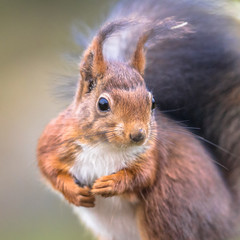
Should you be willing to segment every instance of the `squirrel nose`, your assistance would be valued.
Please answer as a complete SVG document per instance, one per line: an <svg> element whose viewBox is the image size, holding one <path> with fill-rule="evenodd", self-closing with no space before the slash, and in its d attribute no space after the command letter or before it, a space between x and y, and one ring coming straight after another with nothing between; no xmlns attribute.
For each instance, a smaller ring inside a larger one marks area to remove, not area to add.
<svg viewBox="0 0 240 240"><path fill-rule="evenodd" d="M144 140L145 138L145 134L143 130L144 129L140 129L132 133L130 133L130 138L133 142L138 143Z"/></svg>

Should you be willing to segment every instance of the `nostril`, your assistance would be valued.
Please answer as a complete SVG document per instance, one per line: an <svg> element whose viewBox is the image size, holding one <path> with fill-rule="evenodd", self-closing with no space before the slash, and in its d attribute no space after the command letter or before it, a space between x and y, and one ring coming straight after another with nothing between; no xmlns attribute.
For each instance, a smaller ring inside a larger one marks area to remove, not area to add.
<svg viewBox="0 0 240 240"><path fill-rule="evenodd" d="M136 142L136 143L141 141L144 140L145 137L142 129L141 129L136 133L131 133L130 135L130 139L135 142Z"/></svg>

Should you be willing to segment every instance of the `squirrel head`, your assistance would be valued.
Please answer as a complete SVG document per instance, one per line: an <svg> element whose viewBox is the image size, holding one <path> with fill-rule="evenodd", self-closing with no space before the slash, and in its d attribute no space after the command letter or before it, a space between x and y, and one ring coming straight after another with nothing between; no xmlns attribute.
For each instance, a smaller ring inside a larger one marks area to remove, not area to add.
<svg viewBox="0 0 240 240"><path fill-rule="evenodd" d="M81 77L75 98L74 107L74 113L78 123L79 135L80 142L90 145L102 142L106 142L116 146L125 147L146 144L150 138L154 121L153 110L155 107L155 102L153 96L147 89L143 78L145 65L145 58L144 45L148 37L148 32L140 37L130 63L125 63L105 60L103 54L103 44L105 39L113 32L125 26L129 22L125 21L117 21L109 24L101 29L88 48L85 52L82 60L80 64L80 71Z"/></svg>

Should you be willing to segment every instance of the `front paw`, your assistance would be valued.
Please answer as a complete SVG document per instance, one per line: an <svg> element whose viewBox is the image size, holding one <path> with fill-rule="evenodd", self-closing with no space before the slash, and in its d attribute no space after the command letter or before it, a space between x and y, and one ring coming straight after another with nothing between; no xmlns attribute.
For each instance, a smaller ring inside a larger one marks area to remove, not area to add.
<svg viewBox="0 0 240 240"><path fill-rule="evenodd" d="M81 185L76 179L70 176L66 175L60 175L58 179L58 188L63 194L68 201L72 204L77 205L75 206L90 207L94 207L95 205L95 198L91 192L90 188L86 186Z"/></svg>
<svg viewBox="0 0 240 240"><path fill-rule="evenodd" d="M76 188L72 189L66 193L65 192L65 197L68 201L76 206L89 207L87 208L91 207L90 208L95 206L95 198L92 194L89 187L86 187L86 186L82 188L77 186Z"/></svg>
<svg viewBox="0 0 240 240"><path fill-rule="evenodd" d="M121 194L125 191L124 190L123 178L117 174L111 174L113 175L104 176L96 180L92 187L91 192L92 194L96 195L100 195L104 197L108 197L116 195Z"/></svg>

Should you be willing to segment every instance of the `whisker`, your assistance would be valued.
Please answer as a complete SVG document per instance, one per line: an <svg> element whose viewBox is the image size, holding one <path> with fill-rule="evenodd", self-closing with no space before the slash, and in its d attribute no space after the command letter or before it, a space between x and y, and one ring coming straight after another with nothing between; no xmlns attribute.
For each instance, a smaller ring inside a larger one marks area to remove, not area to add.
<svg viewBox="0 0 240 240"><path fill-rule="evenodd" d="M160 110L161 113L167 113L179 111L184 109L184 107L175 109L164 110L162 111Z"/></svg>
<svg viewBox="0 0 240 240"><path fill-rule="evenodd" d="M113 132L114 132L114 130L112 131L102 131L95 134L83 135L78 135L81 137L92 137L100 135L107 134Z"/></svg>
<svg viewBox="0 0 240 240"><path fill-rule="evenodd" d="M233 157L238 159L239 157L234 154L230 152L226 149L217 144L214 143L208 140L207 139L200 136L198 136L196 135L197 138L213 146L226 153L232 156Z"/></svg>
<svg viewBox="0 0 240 240"><path fill-rule="evenodd" d="M228 171L230 170L225 166L217 161L211 158L212 161L221 167Z"/></svg>
<svg viewBox="0 0 240 240"><path fill-rule="evenodd" d="M207 143L213 146L226 153L230 155L235 158L240 158L234 154L233 154L226 149L217 144L216 144L205 138L200 136L193 133L189 133L185 131L173 129L169 130L166 129L163 131L168 132L172 133L172 132L184 134L190 136L193 134L196 138L202 140L202 141Z"/></svg>
<svg viewBox="0 0 240 240"><path fill-rule="evenodd" d="M166 139L168 138L164 138L157 136L151 136L150 138L154 141L161 145L165 144L169 144L174 145L174 143L172 141L168 140Z"/></svg>
<svg viewBox="0 0 240 240"><path fill-rule="evenodd" d="M206 139L195 134L193 134L195 137L212 145L218 148L228 154L232 156L237 158L237 156L231 153L227 150L216 144L215 144L212 142ZM168 132L172 133L172 132L184 134L189 136L193 135L192 134L185 131L173 129L169 130L166 129L163 131ZM212 161L226 170L229 171L229 169L225 166L217 161L211 158ZM159 142L158 139L154 139L158 142ZM163 140L166 142L168 142L165 139ZM175 144L173 143L169 141L171 144ZM158 137L159 139L159 136Z"/></svg>
<svg viewBox="0 0 240 240"><path fill-rule="evenodd" d="M195 127L188 127L182 126L186 129L195 130L201 130L201 128Z"/></svg>

